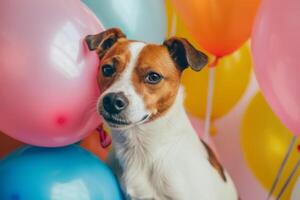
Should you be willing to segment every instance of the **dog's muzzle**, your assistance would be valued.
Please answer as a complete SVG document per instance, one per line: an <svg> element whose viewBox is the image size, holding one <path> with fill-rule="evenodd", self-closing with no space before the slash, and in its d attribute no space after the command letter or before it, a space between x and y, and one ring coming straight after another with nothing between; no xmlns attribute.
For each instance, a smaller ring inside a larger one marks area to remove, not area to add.
<svg viewBox="0 0 300 200"><path fill-rule="evenodd" d="M122 92L118 92L120 93L109 93L104 96L102 102L103 109L108 113L112 115L118 114L122 112L122 111L126 109L129 103L128 99L125 96Z"/></svg>
<svg viewBox="0 0 300 200"><path fill-rule="evenodd" d="M126 119L123 111L125 111L129 104L129 100L127 98L122 92L117 92L119 93L109 93L105 95L102 99L100 110L100 113L108 124L112 126L124 126L129 125L132 123Z"/></svg>
<svg viewBox="0 0 300 200"><path fill-rule="evenodd" d="M128 111L129 101L127 97L125 96L123 92L120 92L116 93L109 93L105 95L102 99L99 109L100 113L110 127L118 128L131 126L132 125L137 125L145 122L150 118L150 114L145 113L139 120L135 121L131 121L128 117Z"/></svg>

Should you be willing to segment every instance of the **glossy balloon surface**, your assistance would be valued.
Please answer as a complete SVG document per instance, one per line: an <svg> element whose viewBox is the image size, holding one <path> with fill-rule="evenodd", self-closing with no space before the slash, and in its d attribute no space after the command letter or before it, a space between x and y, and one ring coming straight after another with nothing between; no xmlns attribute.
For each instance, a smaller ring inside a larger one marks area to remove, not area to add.
<svg viewBox="0 0 300 200"><path fill-rule="evenodd" d="M260 0L172 0L177 12L181 16L191 33L195 38L199 45L212 54L218 57L221 57L229 54L236 50L250 37L254 19L260 2Z"/></svg>
<svg viewBox="0 0 300 200"><path fill-rule="evenodd" d="M130 39L139 40L150 42L161 43L165 39L166 33L166 16L165 5L163 0L82 0L97 16L101 21L106 29L113 27L117 27L121 29Z"/></svg>
<svg viewBox="0 0 300 200"><path fill-rule="evenodd" d="M256 20L252 37L252 49L256 76L263 94L273 110L284 124L296 135L300 135L300 105L299 101L300 97L300 64L299 66L300 60L300 23L296 20L300 18L300 0L289 0L285 1L281 0L264 0Z"/></svg>
<svg viewBox="0 0 300 200"><path fill-rule="evenodd" d="M258 93L253 99L247 109L243 118L241 133L241 145L245 159L252 172L264 187L269 191L271 187L277 172L289 146L293 135L280 121L277 116L273 113L261 93ZM286 165L278 186L274 193L277 195L281 187L287 179L294 166L300 158L300 155L295 147ZM287 188L282 198L284 200L289 200L294 183L295 185L296 177ZM297 178L300 174L298 170L296 176ZM300 140L298 140L296 144L300 144Z"/></svg>
<svg viewBox="0 0 300 200"><path fill-rule="evenodd" d="M0 2L0 80L0 130L12 137L26 143L42 146L60 146L77 142L98 125L100 121L96 113L96 99L99 95L96 79L98 64L99 60L95 52L90 52L83 39L86 35L101 32L103 28L95 16L79 1L48 0L44 1L34 0L21 1L15 0L5 0Z"/></svg>
<svg viewBox="0 0 300 200"><path fill-rule="evenodd" d="M116 179L108 167L93 155L87 151L76 145L57 148L43 148L28 146L18 149L7 157L0 161L0 199L3 200L77 200L122 200L123 198Z"/></svg>

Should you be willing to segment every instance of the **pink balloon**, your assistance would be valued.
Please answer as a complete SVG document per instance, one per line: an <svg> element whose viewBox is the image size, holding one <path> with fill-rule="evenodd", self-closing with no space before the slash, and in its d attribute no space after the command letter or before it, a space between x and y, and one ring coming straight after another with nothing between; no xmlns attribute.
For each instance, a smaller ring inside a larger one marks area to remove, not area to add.
<svg viewBox="0 0 300 200"><path fill-rule="evenodd" d="M252 49L255 66L255 72L262 91L268 102L274 111L285 125L296 135L300 135L300 25L299 21L300 17L300 0L266 0L262 2L261 8L257 17L252 39Z"/></svg>
<svg viewBox="0 0 300 200"><path fill-rule="evenodd" d="M96 107L96 100L99 95L96 80L97 67L99 62L96 53L88 51L87 47L83 40L85 35L97 33L103 29L96 17L79 1L43 0L28 0L24 1L14 0L1 0L0 5L0 111L0 129L10 136L26 143L42 146L63 146L78 141L86 135L99 124L100 120L95 111Z"/></svg>

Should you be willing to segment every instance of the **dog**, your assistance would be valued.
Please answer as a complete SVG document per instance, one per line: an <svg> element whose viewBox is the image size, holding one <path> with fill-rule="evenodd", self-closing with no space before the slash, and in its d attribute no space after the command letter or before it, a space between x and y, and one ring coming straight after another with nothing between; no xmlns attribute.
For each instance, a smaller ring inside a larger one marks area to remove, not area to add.
<svg viewBox="0 0 300 200"><path fill-rule="evenodd" d="M113 147L112 167L120 182L123 190L128 199L139 200L237 200L238 196L233 182L218 160L209 146L199 139L189 120L183 106L184 90L180 83L182 72L189 67L198 72L208 63L208 57L203 53L195 49L186 39L174 37L164 41L162 45L150 44L133 40L128 40L125 35L120 29L112 28L95 35L88 35L85 39L90 51L96 51L100 59L99 72L97 78L98 84L102 93L98 100L97 109L111 130Z"/></svg>

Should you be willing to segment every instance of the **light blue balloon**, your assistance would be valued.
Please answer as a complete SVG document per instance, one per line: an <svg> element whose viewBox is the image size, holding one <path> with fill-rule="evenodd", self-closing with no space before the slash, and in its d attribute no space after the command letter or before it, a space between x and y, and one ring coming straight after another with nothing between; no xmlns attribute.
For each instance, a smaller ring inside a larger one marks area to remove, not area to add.
<svg viewBox="0 0 300 200"><path fill-rule="evenodd" d="M167 26L166 23L166 12L164 0L82 0L96 15L100 20L106 29L113 27L118 27L126 34L129 39L140 40L148 42L161 43L165 39Z"/></svg>
<svg viewBox="0 0 300 200"><path fill-rule="evenodd" d="M76 144L71 146L58 148L43 148L28 146L22 147L7 157L0 161L0 199L3 200L122 200L123 198L117 182L114 176L108 167L93 155Z"/></svg>

